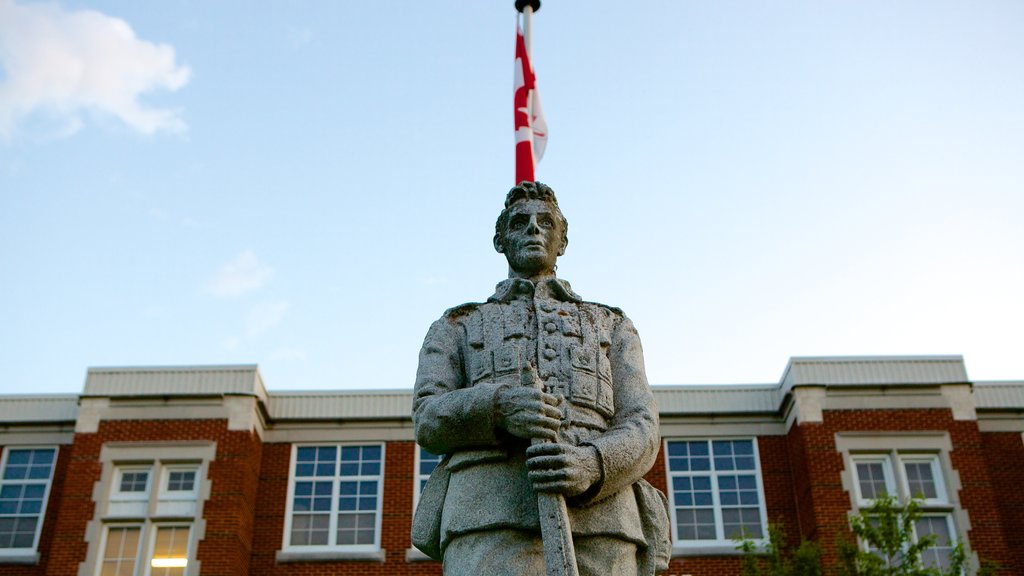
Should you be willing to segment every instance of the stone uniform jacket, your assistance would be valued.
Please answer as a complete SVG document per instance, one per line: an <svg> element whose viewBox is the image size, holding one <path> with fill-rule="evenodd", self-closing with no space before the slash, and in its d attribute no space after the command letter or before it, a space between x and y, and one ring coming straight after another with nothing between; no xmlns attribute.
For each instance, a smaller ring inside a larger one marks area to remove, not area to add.
<svg viewBox="0 0 1024 576"><path fill-rule="evenodd" d="M421 350L414 394L413 417L418 443L430 452L448 455L447 469L451 473L440 520L441 549L458 534L501 527L539 530L537 499L527 476L524 452L530 441L514 437L495 427L495 396L501 386L520 386L523 367L532 364L548 392L565 397L560 442L593 446L599 454L601 478L588 492L568 500L573 534L615 536L647 547L633 486L653 465L660 446L658 416L646 377L639 337L630 320L618 309L582 301L565 282L553 278L536 284L518 278L499 283L496 294L483 304L467 304L447 311L429 330Z"/></svg>

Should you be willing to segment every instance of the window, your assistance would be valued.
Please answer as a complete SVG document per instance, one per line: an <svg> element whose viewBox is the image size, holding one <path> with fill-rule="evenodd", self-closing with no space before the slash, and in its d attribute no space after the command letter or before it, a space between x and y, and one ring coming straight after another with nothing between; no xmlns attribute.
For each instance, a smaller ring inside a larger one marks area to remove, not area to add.
<svg viewBox="0 0 1024 576"><path fill-rule="evenodd" d="M417 481L414 488L413 509L415 509L418 504L419 497L423 490L427 481L434 470L443 458L443 455L436 455L429 452L420 447L417 447L416 472L416 477Z"/></svg>
<svg viewBox="0 0 1024 576"><path fill-rule="evenodd" d="M188 564L192 522L181 522L182 518L195 517L197 490L199 483L199 464L166 463L157 461L150 464L133 463L118 465L114 469L106 517L109 522L98 566L98 576L184 576Z"/></svg>
<svg viewBox="0 0 1024 576"><path fill-rule="evenodd" d="M718 439L668 441L666 449L675 544L682 546L733 546L735 537L765 538L766 518L756 445L753 439Z"/></svg>
<svg viewBox="0 0 1024 576"><path fill-rule="evenodd" d="M149 561L150 565L150 576L183 576L188 563L188 549L190 538L190 525L180 526L160 526L156 528L153 546Z"/></svg>
<svg viewBox="0 0 1024 576"><path fill-rule="evenodd" d="M379 535L382 489L383 445L364 445L294 446L293 463L285 534L285 546L290 548L325 547L355 550L373 550L379 548Z"/></svg>
<svg viewBox="0 0 1024 576"><path fill-rule="evenodd" d="M12 448L4 451L0 469L0 549L0 555L35 550L45 512L57 452L57 448Z"/></svg>
<svg viewBox="0 0 1024 576"><path fill-rule="evenodd" d="M148 500L151 470L149 465L144 466L118 466L116 473L111 498L115 500L124 500L143 501Z"/></svg>
<svg viewBox="0 0 1024 576"><path fill-rule="evenodd" d="M151 543L147 547L144 562L139 562L145 529L144 524L107 526L103 555L100 565L99 576L184 576L188 564L191 527L187 524L179 525L156 524L149 530Z"/></svg>
<svg viewBox="0 0 1024 576"><path fill-rule="evenodd" d="M858 504L861 508L870 507L874 499L884 495L891 495L904 504L911 498L921 498L923 514L916 522L913 529L915 539L932 534L936 536L936 545L923 554L922 561L926 567L948 567L952 551L956 543L952 506L948 497L942 475L938 454L907 453L895 451L883 454L852 454L850 458L853 464Z"/></svg>
<svg viewBox="0 0 1024 576"><path fill-rule="evenodd" d="M170 492L191 492L194 490L196 470L175 470L169 472L166 491Z"/></svg>
<svg viewBox="0 0 1024 576"><path fill-rule="evenodd" d="M163 476L161 481L160 500L192 500L196 499L197 489L198 465L168 465L163 468Z"/></svg>
<svg viewBox="0 0 1024 576"><path fill-rule="evenodd" d="M141 526L114 526L108 527L101 566L100 576L134 576L139 552Z"/></svg>

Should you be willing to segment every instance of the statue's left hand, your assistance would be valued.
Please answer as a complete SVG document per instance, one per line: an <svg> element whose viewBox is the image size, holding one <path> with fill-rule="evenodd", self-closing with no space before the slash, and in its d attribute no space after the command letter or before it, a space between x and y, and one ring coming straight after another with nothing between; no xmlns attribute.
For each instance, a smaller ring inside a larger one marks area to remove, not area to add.
<svg viewBox="0 0 1024 576"><path fill-rule="evenodd" d="M594 446L575 446L559 443L538 443L529 447L526 452L528 473L535 491L558 493L570 497L582 494L599 481L601 476L599 456Z"/></svg>

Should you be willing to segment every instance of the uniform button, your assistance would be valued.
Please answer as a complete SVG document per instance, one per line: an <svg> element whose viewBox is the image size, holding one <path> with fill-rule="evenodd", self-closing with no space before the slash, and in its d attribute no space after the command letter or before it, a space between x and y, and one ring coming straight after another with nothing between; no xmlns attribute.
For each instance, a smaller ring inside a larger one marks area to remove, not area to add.
<svg viewBox="0 0 1024 576"><path fill-rule="evenodd" d="M553 359L557 356L557 352L552 348L546 348L543 353L544 357L549 360Z"/></svg>
<svg viewBox="0 0 1024 576"><path fill-rule="evenodd" d="M557 325L553 322L547 322L545 325L545 330L549 333L554 333L557 329Z"/></svg>

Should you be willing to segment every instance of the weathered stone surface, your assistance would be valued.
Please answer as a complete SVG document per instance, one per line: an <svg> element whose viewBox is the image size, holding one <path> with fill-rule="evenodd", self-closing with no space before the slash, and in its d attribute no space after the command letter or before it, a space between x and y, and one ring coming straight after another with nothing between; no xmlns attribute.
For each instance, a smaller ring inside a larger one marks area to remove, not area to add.
<svg viewBox="0 0 1024 576"><path fill-rule="evenodd" d="M541 183L525 182L510 191L495 227L494 246L509 262L509 275L486 302L452 308L430 327L421 350L414 397L413 416L418 442L428 451L448 455L431 478L420 501L413 527L413 543L428 555L444 561L446 575L491 573L494 566L508 565L508 574L536 573L539 551L552 550L551 533L568 522L581 574L608 574L608 566L631 566L615 574L653 574L667 566L669 550L667 509L664 495L642 480L657 456L660 444L657 412L645 375L642 351L637 331L620 309L583 301L566 282L555 277L555 263L567 246L567 225L551 189ZM544 526L546 540L542 545L537 493L557 494L568 503L567 517Z"/></svg>

